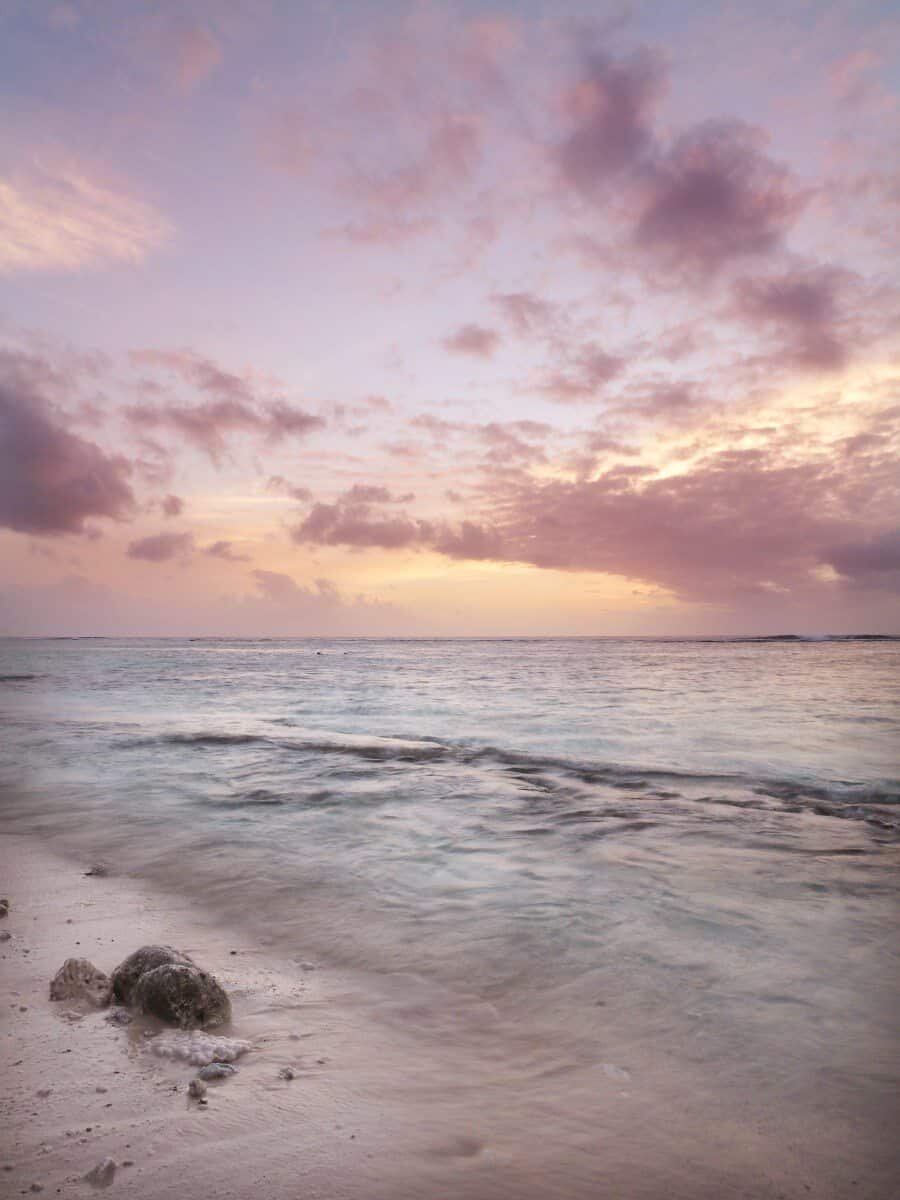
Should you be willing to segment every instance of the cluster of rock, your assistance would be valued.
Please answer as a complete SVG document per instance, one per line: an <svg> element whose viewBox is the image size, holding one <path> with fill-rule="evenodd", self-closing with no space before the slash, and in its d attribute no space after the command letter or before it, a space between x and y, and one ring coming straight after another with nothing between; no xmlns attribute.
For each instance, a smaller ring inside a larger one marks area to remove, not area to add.
<svg viewBox="0 0 900 1200"><path fill-rule="evenodd" d="M104 1007L113 1000L183 1029L214 1028L228 1022L231 1014L230 1002L226 992L214 977L197 966L192 959L168 946L144 946L126 958L108 977L86 959L71 958L66 961L50 984L50 1000L85 1001L96 1007Z"/></svg>

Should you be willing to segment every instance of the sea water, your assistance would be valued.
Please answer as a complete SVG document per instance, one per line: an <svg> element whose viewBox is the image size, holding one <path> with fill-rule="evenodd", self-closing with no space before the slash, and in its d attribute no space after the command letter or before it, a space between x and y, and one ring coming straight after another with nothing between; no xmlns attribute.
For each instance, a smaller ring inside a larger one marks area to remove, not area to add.
<svg viewBox="0 0 900 1200"><path fill-rule="evenodd" d="M66 639L0 642L0 815L7 830L37 831L108 865L197 898L252 934L296 957L368 975L382 1008L424 1039L451 1040L463 1058L467 1048L514 1090L542 1088L556 1135L580 1145L577 1123L603 1088L623 1093L643 1077L705 1121L773 1120L785 1129L798 1111L822 1147L850 1128L864 1158L887 1162L900 1082L897 1051L900 788L900 639L167 640Z"/></svg>

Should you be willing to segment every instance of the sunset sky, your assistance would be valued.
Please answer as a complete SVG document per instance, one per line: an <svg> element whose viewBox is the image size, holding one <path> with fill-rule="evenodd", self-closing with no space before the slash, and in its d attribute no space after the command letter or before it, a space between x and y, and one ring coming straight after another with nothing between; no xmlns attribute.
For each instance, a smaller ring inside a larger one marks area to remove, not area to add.
<svg viewBox="0 0 900 1200"><path fill-rule="evenodd" d="M0 634L456 635L900 632L900 9L886 2L640 3L522 0L518 3L260 0L0 2Z"/></svg>

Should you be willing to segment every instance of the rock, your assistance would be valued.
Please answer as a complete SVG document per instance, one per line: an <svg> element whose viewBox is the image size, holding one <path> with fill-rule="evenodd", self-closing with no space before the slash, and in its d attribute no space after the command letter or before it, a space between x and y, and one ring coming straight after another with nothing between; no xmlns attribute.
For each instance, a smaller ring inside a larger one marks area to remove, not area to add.
<svg viewBox="0 0 900 1200"><path fill-rule="evenodd" d="M43 1185L37 1182L33 1182L30 1186L30 1191L34 1193L38 1193L43 1191Z"/></svg>
<svg viewBox="0 0 900 1200"><path fill-rule="evenodd" d="M188 1092L191 1097L198 1100L202 1099L206 1096L207 1090L206 1082L199 1078L195 1078L190 1081L188 1088Z"/></svg>
<svg viewBox="0 0 900 1200"><path fill-rule="evenodd" d="M228 1021L231 1014L230 1002L223 988L212 976L193 965L169 962L142 973L139 977L132 993L132 1002L140 1011L185 1029L197 1027L216 1027Z"/></svg>
<svg viewBox="0 0 900 1200"><path fill-rule="evenodd" d="M11 939L12 935L8 930L0 931L0 942L5 942Z"/></svg>
<svg viewBox="0 0 900 1200"><path fill-rule="evenodd" d="M288 1067L284 1067L279 1070L279 1078L286 1081L290 1081L296 1079L296 1074L292 1068Z"/></svg>
<svg viewBox="0 0 900 1200"><path fill-rule="evenodd" d="M88 1172L84 1177L86 1181L97 1187L107 1187L112 1183L116 1169L116 1162L110 1157L106 1157Z"/></svg>
<svg viewBox="0 0 900 1200"><path fill-rule="evenodd" d="M227 1078L236 1073L237 1068L227 1063L221 1062L214 1062L201 1068L197 1074L197 1079L204 1081Z"/></svg>
<svg viewBox="0 0 900 1200"><path fill-rule="evenodd" d="M164 964L175 963L193 966L192 960L171 947L162 945L148 945L140 948L127 957L113 972L111 979L114 999L127 1005L132 1003L134 989L141 975Z"/></svg>
<svg viewBox="0 0 900 1200"><path fill-rule="evenodd" d="M8 898L0 898L0 918L7 917L10 907L10 903Z"/></svg>
<svg viewBox="0 0 900 1200"><path fill-rule="evenodd" d="M108 867L101 863L91 865L91 868L83 874L87 877L105 877L109 875L110 871Z"/></svg>
<svg viewBox="0 0 900 1200"><path fill-rule="evenodd" d="M107 1015L105 1020L110 1023L123 1026L131 1023L133 1019L132 1014L123 1008L113 1008Z"/></svg>
<svg viewBox="0 0 900 1200"><path fill-rule="evenodd" d="M151 1045L154 1053L159 1056L185 1061L195 1066L205 1066L214 1062L225 1063L234 1061L241 1055L251 1049L251 1042L218 1036L198 1030L190 1031L166 1031L153 1038Z"/></svg>
<svg viewBox="0 0 900 1200"><path fill-rule="evenodd" d="M109 978L86 959L78 958L68 958L50 983L50 999L54 1001L71 1000L85 1000L97 1007L103 1007L109 1003L111 986Z"/></svg>

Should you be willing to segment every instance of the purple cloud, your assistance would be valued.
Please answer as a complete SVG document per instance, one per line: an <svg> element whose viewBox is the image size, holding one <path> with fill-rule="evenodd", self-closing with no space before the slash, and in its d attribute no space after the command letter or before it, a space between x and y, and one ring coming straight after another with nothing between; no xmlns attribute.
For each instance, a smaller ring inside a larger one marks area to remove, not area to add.
<svg viewBox="0 0 900 1200"><path fill-rule="evenodd" d="M54 535L83 532L86 518L128 519L133 513L136 502L128 481L131 466L123 456L110 456L96 444L65 429L64 418L49 403L42 390L53 370L45 362L14 351L0 352L0 524L17 531L40 535Z"/></svg>
<svg viewBox="0 0 900 1200"><path fill-rule="evenodd" d="M867 539L841 544L825 551L822 557L842 575L870 586L888 586L900 591L900 526Z"/></svg>

